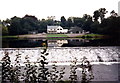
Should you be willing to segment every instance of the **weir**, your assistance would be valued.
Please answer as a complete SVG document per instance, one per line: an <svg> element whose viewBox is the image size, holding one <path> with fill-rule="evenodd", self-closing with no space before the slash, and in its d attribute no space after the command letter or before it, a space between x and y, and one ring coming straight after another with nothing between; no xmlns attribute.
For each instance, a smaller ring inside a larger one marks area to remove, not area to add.
<svg viewBox="0 0 120 83"><path fill-rule="evenodd" d="M89 61L94 63L97 62L118 62L120 61L119 58L120 54L119 51L120 51L119 47L56 47L54 48L48 48L47 51L49 53L47 57L46 55L47 60L49 63L50 65L51 63L58 64L69 64L76 58L78 63L80 63L83 57L87 58ZM21 57L21 63L24 63L25 61L25 57L28 56L29 56L29 60L32 62L36 62L39 57L40 57L42 48L18 48L20 49L12 48L3 48L5 49L0 49L0 61L4 55L5 50L6 51L9 52L9 55L12 62L14 64L15 59L17 54L19 53Z"/></svg>

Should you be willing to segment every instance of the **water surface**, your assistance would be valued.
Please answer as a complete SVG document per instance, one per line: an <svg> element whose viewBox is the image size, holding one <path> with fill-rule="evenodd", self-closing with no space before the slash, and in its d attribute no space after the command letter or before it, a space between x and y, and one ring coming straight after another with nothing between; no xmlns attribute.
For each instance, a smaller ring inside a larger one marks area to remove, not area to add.
<svg viewBox="0 0 120 83"><path fill-rule="evenodd" d="M3 39L2 42L2 47L5 48L31 48L38 47L42 47L42 43L46 43L48 46L49 47L79 47L94 46L120 46L119 40L111 39L77 39L74 38L70 39Z"/></svg>

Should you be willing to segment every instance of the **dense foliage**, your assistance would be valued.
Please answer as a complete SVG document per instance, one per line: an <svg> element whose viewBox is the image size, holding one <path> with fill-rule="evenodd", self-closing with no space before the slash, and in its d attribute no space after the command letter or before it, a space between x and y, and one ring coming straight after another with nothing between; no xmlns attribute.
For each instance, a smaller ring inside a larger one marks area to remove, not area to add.
<svg viewBox="0 0 120 83"><path fill-rule="evenodd" d="M104 34L116 36L120 35L120 16L117 15L114 10L110 12L110 16L106 18L105 19L105 14L109 12L104 8L99 8L101 9L96 10L93 12L93 16L92 16L85 14L84 13L83 17L70 17L67 19L63 16L62 15L60 21L56 20L53 19L56 17L51 17L53 16L47 18L47 19L38 20L35 16L30 15L26 15L23 17L22 18L18 17L15 16L10 19L9 19L2 21L2 25L3 35L12 35L27 34L31 31L37 31L39 33L47 32L47 25L59 25L65 28L70 29L72 27L79 27L85 30L86 31L90 31L88 32L95 33Z"/></svg>

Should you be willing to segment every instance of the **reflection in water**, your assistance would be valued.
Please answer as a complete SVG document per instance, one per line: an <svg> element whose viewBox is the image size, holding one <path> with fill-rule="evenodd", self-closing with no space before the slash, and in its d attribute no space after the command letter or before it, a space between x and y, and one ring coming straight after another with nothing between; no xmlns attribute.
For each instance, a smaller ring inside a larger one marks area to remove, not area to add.
<svg viewBox="0 0 120 83"><path fill-rule="evenodd" d="M66 40L57 40L57 44L58 46L62 46L64 44L68 44L68 41Z"/></svg>
<svg viewBox="0 0 120 83"><path fill-rule="evenodd" d="M54 40L53 38L53 40L39 39L21 39L19 40L15 39L17 40L12 39L10 40L3 40L3 45L2 43L4 49L5 48L25 48L38 47L42 47L42 43L47 43L48 47L67 47L71 46L75 47L78 46L76 47L80 46L83 46L84 44L89 42L89 40L85 39L66 39L56 40L58 39Z"/></svg>
<svg viewBox="0 0 120 83"><path fill-rule="evenodd" d="M79 46L84 45L84 44L89 42L89 40L85 39L69 39L68 42L69 44L67 45L72 46Z"/></svg>
<svg viewBox="0 0 120 83"><path fill-rule="evenodd" d="M2 47L5 48L29 48L38 47L42 47L42 43L47 43L47 41L43 39L21 39L17 40L19 39L13 40L15 39L10 39L8 40L3 40L2 43Z"/></svg>
<svg viewBox="0 0 120 83"><path fill-rule="evenodd" d="M48 46L49 47L60 47L64 44L68 44L68 41L66 40L47 40Z"/></svg>
<svg viewBox="0 0 120 83"><path fill-rule="evenodd" d="M49 40L45 39L2 39L2 47L5 48L29 48L38 47L42 47L42 45L40 44L45 43L49 43L47 44L51 47L74 47L89 46L120 46L120 40L116 40L104 39L94 39L96 40L88 39L71 39L67 38L69 39L49 39L51 40L47 39Z"/></svg>
<svg viewBox="0 0 120 83"><path fill-rule="evenodd" d="M69 46L67 47L71 46L75 47L73 46L77 47L75 46L80 46L84 44L84 43L88 43L90 41L86 39L65 39L67 40L63 39L65 40L47 40L48 46L51 47L64 47Z"/></svg>

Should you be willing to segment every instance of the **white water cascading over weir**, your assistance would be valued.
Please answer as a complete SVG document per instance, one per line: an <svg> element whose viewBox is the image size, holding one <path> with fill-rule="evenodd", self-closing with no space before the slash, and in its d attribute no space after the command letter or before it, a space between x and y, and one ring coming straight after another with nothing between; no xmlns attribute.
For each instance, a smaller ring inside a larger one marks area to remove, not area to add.
<svg viewBox="0 0 120 83"><path fill-rule="evenodd" d="M71 63L71 61L72 61L76 58L78 63L80 63L82 58L84 57L88 58L86 59L93 63L101 62L102 63L107 62L111 62L111 63L115 62L115 63L119 62L119 58L120 54L119 51L120 51L119 47L57 47L55 48L48 48L47 51L49 54L50 55L46 56L47 59L49 63L50 64L54 63L55 64L61 64L66 65ZM18 51L21 57L21 64L24 63L25 59L25 56L28 55L31 62L36 62L41 52L39 52L43 49L41 48L18 48L20 49L16 48L7 48L3 49L0 49L0 61L4 55L4 51L10 52L9 53L9 55L12 62L14 65L14 61L16 57L16 56L18 53Z"/></svg>

